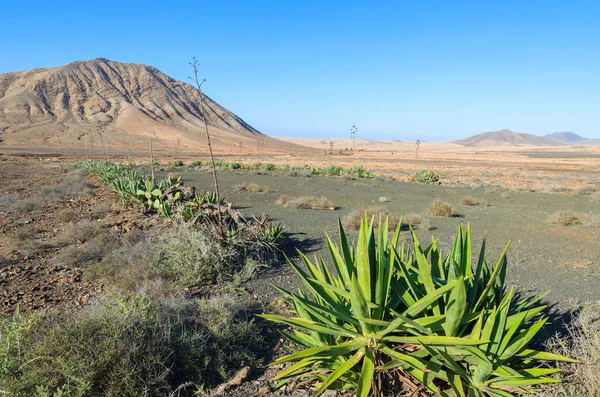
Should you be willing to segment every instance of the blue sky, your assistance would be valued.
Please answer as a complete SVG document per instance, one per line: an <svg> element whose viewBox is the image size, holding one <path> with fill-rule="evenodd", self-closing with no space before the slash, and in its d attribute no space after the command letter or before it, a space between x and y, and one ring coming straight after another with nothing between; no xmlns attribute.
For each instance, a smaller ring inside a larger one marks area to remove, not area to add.
<svg viewBox="0 0 600 397"><path fill-rule="evenodd" d="M600 2L596 1L313 1L275 1L113 2L52 2L31 0L27 2L1 2L0 7L2 39L0 73L62 64L97 57L152 65L182 81L190 74L189 61L193 55L199 57L207 94L266 134L283 136L348 137L351 124L355 122L365 139L448 140L505 128L541 135L558 131L573 131L583 136L600 138Z"/></svg>

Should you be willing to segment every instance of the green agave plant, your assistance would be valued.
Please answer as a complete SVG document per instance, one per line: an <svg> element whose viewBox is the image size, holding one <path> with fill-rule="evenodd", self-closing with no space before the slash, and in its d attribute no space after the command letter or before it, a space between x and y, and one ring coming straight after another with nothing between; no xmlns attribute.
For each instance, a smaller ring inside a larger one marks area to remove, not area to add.
<svg viewBox="0 0 600 397"><path fill-rule="evenodd" d="M291 326L294 331L282 333L301 348L289 355L279 358L275 363L296 362L277 376L279 386L292 379L312 380L317 388L317 396L329 389L355 389L357 396L382 395L385 385L399 378L411 378L411 382L423 387L434 394L448 396L505 396L529 386L556 380L547 376L557 370L535 367L538 361L569 360L564 357L528 349L527 344L544 323L543 319L534 320L544 307L534 307L542 296L516 302L513 289L505 292L506 250L492 270L484 259L485 239L476 268L471 268L471 249L470 228L464 233L461 226L452 251L444 258L433 240L429 247L423 249L412 231L412 251L399 246L400 225L389 240L387 218L376 231L364 215L356 246L349 245L343 227L339 221L340 245L336 245L327 235L327 241L333 262L331 270L322 258L311 261L300 252L305 269L290 261L306 287L295 293L279 289L286 295L296 316L262 315L268 320Z"/></svg>

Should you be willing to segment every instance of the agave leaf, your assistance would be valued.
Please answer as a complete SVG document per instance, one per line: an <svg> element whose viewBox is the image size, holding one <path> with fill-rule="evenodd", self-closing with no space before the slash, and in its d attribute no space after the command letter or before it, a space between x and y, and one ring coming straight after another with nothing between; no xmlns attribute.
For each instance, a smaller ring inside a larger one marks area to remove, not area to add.
<svg viewBox="0 0 600 397"><path fill-rule="evenodd" d="M291 361L297 361L309 357L335 357L346 354L359 349L367 345L368 341L365 339L356 339L335 345L329 345L306 349L292 354L281 357L274 361L274 364L278 364Z"/></svg>
<svg viewBox="0 0 600 397"><path fill-rule="evenodd" d="M537 377L535 378L515 379L511 380L497 381L490 382L489 386L496 388L507 387L524 386L535 385L545 383L558 383L562 382L559 379L547 377Z"/></svg>
<svg viewBox="0 0 600 397"><path fill-rule="evenodd" d="M348 272L348 267L337 246L334 244L329 235L327 235L326 238L330 253L336 270L338 274L342 279L346 287L350 285L351 280L350 275Z"/></svg>
<svg viewBox="0 0 600 397"><path fill-rule="evenodd" d="M327 388L353 367L360 362L363 357L365 353L365 349L359 349L353 356L346 360L333 371L327 379L316 392L314 395L315 397L319 396L327 390Z"/></svg>
<svg viewBox="0 0 600 397"><path fill-rule="evenodd" d="M530 359L540 361L559 361L564 362L577 363L578 360L573 359L560 355L548 352L538 351L531 349L524 349L516 354L516 356Z"/></svg>
<svg viewBox="0 0 600 397"><path fill-rule="evenodd" d="M490 276L490 279L481 294L479 299L475 305L474 309L475 311L479 310L484 301L488 294L495 285L495 281L499 276L502 269L506 264L506 256L508 249L510 245L510 241L506 246L497 263L494 270Z"/></svg>
<svg viewBox="0 0 600 397"><path fill-rule="evenodd" d="M433 307L438 307L434 303L438 301L439 298L454 288L464 280L461 278L450 282L441 288L435 289L416 302L406 310L403 314L407 316L413 317L418 315L428 308ZM441 315L441 313L437 313L436 315Z"/></svg>
<svg viewBox="0 0 600 397"><path fill-rule="evenodd" d="M368 397L371 390L371 384L374 372L375 367L374 360L374 356L370 349L366 347L364 357L362 370L358 381L356 393L356 397Z"/></svg>
<svg viewBox="0 0 600 397"><path fill-rule="evenodd" d="M427 293L431 293L435 292L435 287L431 275L431 270L424 253L420 246L416 236L413 230L411 228L411 235L413 240L414 250L416 258L419 271L419 280L421 280L425 287ZM434 304L432 308L435 315L440 315L441 313L439 306Z"/></svg>
<svg viewBox="0 0 600 397"><path fill-rule="evenodd" d="M295 330L293 334L285 331L278 331L288 339L302 346L309 347L315 347L319 346L319 343L308 335L300 332L296 331Z"/></svg>
<svg viewBox="0 0 600 397"><path fill-rule="evenodd" d="M472 346L485 344L490 341L484 340L476 340L468 338L453 337L434 335L428 336L389 336L382 338L382 341L422 345L445 346L461 346L470 345Z"/></svg>
<svg viewBox="0 0 600 397"><path fill-rule="evenodd" d="M320 358L312 357L308 357L299 361L294 365L278 374L273 380L279 380L288 378L293 376L300 370L304 369L308 366L312 364Z"/></svg>
<svg viewBox="0 0 600 397"><path fill-rule="evenodd" d="M367 226L367 221L366 210L361 222L361 226L359 231L356 255L356 278L364 297L370 300L372 295L371 284L371 262L369 250L369 241L370 239L369 230L372 234L372 227ZM361 317L369 317L364 315Z"/></svg>
<svg viewBox="0 0 600 397"><path fill-rule="evenodd" d="M458 330L461 324L463 316L466 311L466 303L467 293L465 283L462 277L456 280L455 286L450 293L445 311L446 313L446 320L444 325L445 336L456 336Z"/></svg>
<svg viewBox="0 0 600 397"><path fill-rule="evenodd" d="M448 280L453 280L466 275L463 271L462 267L463 259L463 226L461 223L458 228L457 235L450 255L448 259L450 264L448 276Z"/></svg>
<svg viewBox="0 0 600 397"><path fill-rule="evenodd" d="M487 350L489 354L493 355L496 359L500 354L499 350L501 345L502 339L506 331L506 325L510 303L514 295L514 288L511 288L502 300L497 310L494 323L492 329L491 335L484 335L484 337L489 337L491 340Z"/></svg>
<svg viewBox="0 0 600 397"><path fill-rule="evenodd" d="M337 329L333 329L322 325L318 322L301 318L295 318L287 317L276 315L264 314L259 315L259 316L271 321L301 328L307 330L334 336L341 336L356 337L360 335L350 330L345 329L342 331Z"/></svg>
<svg viewBox="0 0 600 397"><path fill-rule="evenodd" d="M311 307L315 310L321 311L323 315L324 313L334 318L339 318L349 323L354 325L358 325L358 321L351 315L350 311L343 306L342 305L333 307L333 308L318 304L304 297L299 296L289 292L282 288L275 286L276 289L289 296L293 299L296 299L301 302L305 305Z"/></svg>
<svg viewBox="0 0 600 397"><path fill-rule="evenodd" d="M302 318L306 318L307 316L299 312L297 308L302 308L306 312L310 313L312 318L325 326L330 328L335 329L341 332L345 332L347 330L336 322L331 319L328 314L322 314L319 310L317 305L310 304L304 303L301 299L294 297L291 298L295 301L295 306L298 313ZM353 323L357 323L354 320ZM314 307L317 306L317 308Z"/></svg>
<svg viewBox="0 0 600 397"><path fill-rule="evenodd" d="M548 319L544 318L539 320L528 329L518 334L513 340L513 341L500 356L500 360L506 360L508 359L525 347L528 342L536 335Z"/></svg>
<svg viewBox="0 0 600 397"><path fill-rule="evenodd" d="M354 259L348 244L346 234L343 227L340 217L338 215L338 226L340 237L340 246L344 258L344 262L347 267L347 272L349 275L354 273ZM350 281L350 276L348 279L348 284Z"/></svg>
<svg viewBox="0 0 600 397"><path fill-rule="evenodd" d="M383 370L392 369L401 366L414 377L424 384L425 384L428 389L435 392L439 392L439 389L433 384L433 379L429 379L429 382L426 382L425 372L428 371L427 366L427 361L423 359L420 359L412 355L405 354L387 347L383 347L379 350L393 359L392 360L379 368Z"/></svg>
<svg viewBox="0 0 600 397"><path fill-rule="evenodd" d="M352 310L354 315L359 318L370 318L370 310L369 310L362 290L356 275L353 275L352 278L350 291L351 301ZM368 334L372 332L372 328L370 324L366 323L363 321L359 320L361 328L363 334Z"/></svg>

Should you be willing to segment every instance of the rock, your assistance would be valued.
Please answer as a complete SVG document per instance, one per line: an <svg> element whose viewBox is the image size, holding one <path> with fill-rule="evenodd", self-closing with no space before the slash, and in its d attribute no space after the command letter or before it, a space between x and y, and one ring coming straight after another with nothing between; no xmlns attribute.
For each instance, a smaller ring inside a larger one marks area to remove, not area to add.
<svg viewBox="0 0 600 397"><path fill-rule="evenodd" d="M250 367L244 367L235 374L230 380L223 384L219 385L215 391L215 395L220 395L234 387L239 385L245 381L248 377L250 373Z"/></svg>
<svg viewBox="0 0 600 397"><path fill-rule="evenodd" d="M383 196L379 198L379 202L387 202L392 201L392 198L391 197L387 197Z"/></svg>

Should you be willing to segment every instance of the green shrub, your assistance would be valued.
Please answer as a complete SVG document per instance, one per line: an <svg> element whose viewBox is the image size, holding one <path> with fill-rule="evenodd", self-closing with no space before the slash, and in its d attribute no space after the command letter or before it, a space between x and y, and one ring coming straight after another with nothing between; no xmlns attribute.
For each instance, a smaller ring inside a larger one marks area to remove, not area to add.
<svg viewBox="0 0 600 397"><path fill-rule="evenodd" d="M419 170L416 174L415 178L417 182L429 184L439 184L440 177L438 173L434 171L430 170Z"/></svg>
<svg viewBox="0 0 600 397"><path fill-rule="evenodd" d="M176 301L158 305L144 298L133 297L122 300L113 299L80 312L61 311L43 315L17 315L11 319L0 319L0 387L8 396L114 396L167 395L185 383L191 383L190 388L211 387L225 380L241 367L260 365L264 343L259 329L249 317L255 309L239 299L228 296L219 296L204 300Z"/></svg>
<svg viewBox="0 0 600 397"><path fill-rule="evenodd" d="M494 267L489 266L485 259L485 239L476 266L472 267L470 228L464 233L460 226L452 251L444 258L433 240L429 247L422 248L413 232L411 251L399 246L400 226L389 240L386 221L375 231L365 216L362 220L357 243L351 246L340 223L340 245L327 238L333 262L329 267L322 258L313 263L303 254L304 268L290 261L306 287L295 294L284 290L294 309L295 317L264 315L269 320L291 326L294 330L283 334L298 346L291 354L277 359L275 363L296 362L277 376L280 386L293 378L312 383L318 388L316 396L328 389L354 389L358 397L382 394L398 383L398 375L412 379L405 386L414 385L413 394L427 388L430 392L446 396L511 396L543 383L557 381L547 376L558 371L552 368L538 368L539 363L546 361L573 361L564 357L530 349L527 344L538 332L547 319L539 318L544 306L536 306L543 296L518 301L514 289L506 290L504 286L507 262L505 250Z"/></svg>
<svg viewBox="0 0 600 397"><path fill-rule="evenodd" d="M184 162L181 160L174 160L170 162L169 161L168 165L176 167L179 167L184 166Z"/></svg>

